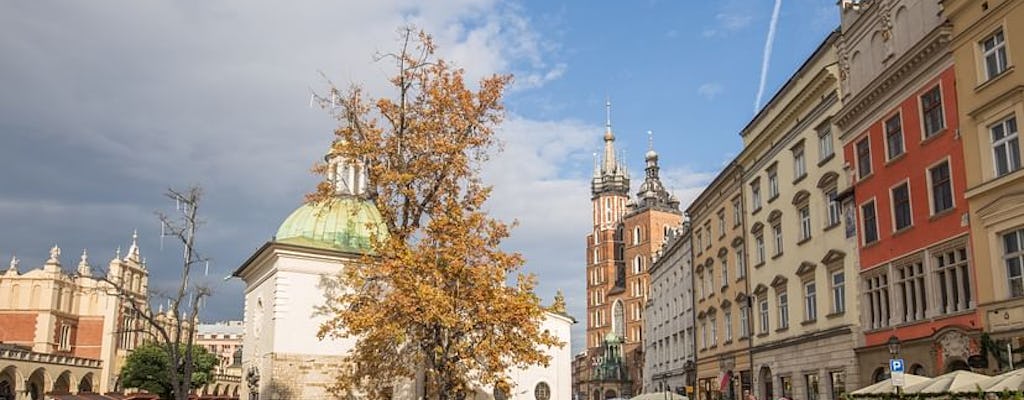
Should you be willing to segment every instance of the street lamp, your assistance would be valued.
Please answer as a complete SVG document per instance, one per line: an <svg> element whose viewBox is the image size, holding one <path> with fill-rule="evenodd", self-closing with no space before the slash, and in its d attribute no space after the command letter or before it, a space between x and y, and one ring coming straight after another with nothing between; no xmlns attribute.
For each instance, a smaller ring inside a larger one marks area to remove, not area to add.
<svg viewBox="0 0 1024 400"><path fill-rule="evenodd" d="M887 342L887 346L892 360L898 358L900 351L901 343L900 339L896 335L891 335ZM898 397L902 396L901 386L897 386L893 385L896 387L896 393ZM893 372L890 367L890 384L892 381L892 376Z"/></svg>
<svg viewBox="0 0 1024 400"><path fill-rule="evenodd" d="M887 342L888 349L891 356L891 358L897 358L900 352L901 344L900 340L896 335L891 335Z"/></svg>

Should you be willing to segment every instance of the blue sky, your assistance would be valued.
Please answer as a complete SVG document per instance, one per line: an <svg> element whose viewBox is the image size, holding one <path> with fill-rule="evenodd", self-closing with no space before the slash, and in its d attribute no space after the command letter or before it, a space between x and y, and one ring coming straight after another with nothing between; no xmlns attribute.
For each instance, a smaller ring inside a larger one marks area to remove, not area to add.
<svg viewBox="0 0 1024 400"><path fill-rule="evenodd" d="M591 2L456 0L423 4L414 0L389 0L344 3L324 0L295 3L231 0L215 2L193 0L154 4L105 1L75 3L19 2L3 4L0 16L0 152L0 258L18 254L22 271L41 265L54 243L62 246L64 267L72 270L82 249L88 248L92 265L105 265L117 247L128 248L132 230L138 228L143 255L150 261L153 287L167 286L173 280L179 249L160 246L159 225L152 212L173 207L160 196L165 188L200 183L206 188L205 225L200 234L200 249L213 258L209 279L218 290L203 313L205 321L241 318L241 283L221 280L269 238L315 182L307 169L327 148L333 123L321 110L308 107L310 92L325 89L320 71L339 84L361 83L373 94L386 94L387 66L373 63L372 54L395 48L395 28L411 22L435 34L443 55L465 68L470 79L496 72L515 73L517 82L507 95L508 118L499 132L506 148L483 172L495 189L490 208L496 216L521 223L505 245L527 257L527 270L540 276L538 292L548 303L557 289L565 291L572 314L584 319L584 236L589 230L589 182L593 152L599 151L607 97L611 99L614 130L635 176L639 174L651 129L666 183L686 204L741 147L737 133L752 116L773 0ZM782 0L763 104L839 21L835 0ZM582 347L583 321L574 327L574 352Z"/></svg>

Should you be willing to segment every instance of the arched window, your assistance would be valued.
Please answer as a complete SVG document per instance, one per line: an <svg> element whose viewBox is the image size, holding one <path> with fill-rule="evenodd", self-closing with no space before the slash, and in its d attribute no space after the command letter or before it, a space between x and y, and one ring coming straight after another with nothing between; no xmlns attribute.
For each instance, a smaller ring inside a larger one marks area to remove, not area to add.
<svg viewBox="0 0 1024 400"><path fill-rule="evenodd" d="M641 230L639 226L638 226L634 228L633 237L633 244L636 245L640 243L641 239Z"/></svg>
<svg viewBox="0 0 1024 400"><path fill-rule="evenodd" d="M612 329L615 334L619 337L624 337L625 330L624 329L624 308L623 304L621 300L616 300L613 306L613 310Z"/></svg>
<svg viewBox="0 0 1024 400"><path fill-rule="evenodd" d="M634 258L633 267L633 274L638 274L642 272L643 268L643 260L642 256L638 255Z"/></svg>
<svg viewBox="0 0 1024 400"><path fill-rule="evenodd" d="M534 391L534 395L535 399L540 400L550 400L551 394L550 388L547 383L542 381L537 384Z"/></svg>

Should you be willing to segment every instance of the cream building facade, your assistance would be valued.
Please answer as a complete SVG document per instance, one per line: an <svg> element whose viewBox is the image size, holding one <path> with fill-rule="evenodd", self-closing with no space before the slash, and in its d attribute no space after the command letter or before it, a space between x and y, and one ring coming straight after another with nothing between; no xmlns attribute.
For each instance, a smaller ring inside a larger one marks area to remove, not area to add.
<svg viewBox="0 0 1024 400"><path fill-rule="evenodd" d="M359 165L330 154L327 159L335 192L334 197L324 202L302 205L281 224L273 240L263 245L233 273L244 281L244 333L242 347L243 388L241 398L250 400L319 399L335 398L330 391L347 354L354 348L356 338L316 338L320 327L328 318L317 310L325 303L325 297L337 289L333 279L347 266L361 261L373 238L388 234L376 206L364 197L366 181ZM570 327L574 321L568 316L548 312L542 326L566 344L562 347L544 349L551 358L549 365L511 371L513 390L509 393L494 393L494 388L479 387L476 399L566 399L571 397ZM415 399L422 395L421 382L395 382L393 392L396 399Z"/></svg>
<svg viewBox="0 0 1024 400"><path fill-rule="evenodd" d="M984 3L962 0L947 0L942 2L943 13L952 24L952 51L956 74L956 90L960 123L958 133L963 143L967 190L965 196L969 205L972 246L977 280L977 298L984 328L998 348L1024 347L1024 210L1024 171L1021 167L1021 141L1019 137L1019 122L1024 120L1024 76L1015 71L1015 64L1024 54L1024 0L990 0ZM989 365L993 372L1009 368L1009 361L1003 353ZM1012 362L1017 366L1023 360L1017 355Z"/></svg>
<svg viewBox="0 0 1024 400"><path fill-rule="evenodd" d="M859 379L854 349L859 343L859 324L856 300L856 237L843 228L843 210L840 197L848 186L838 139L830 119L840 107L839 76L835 45L838 32L832 32L740 134L745 148L737 159L744 169L743 187L747 192L747 250L752 268L749 276L752 293L754 339L751 352L755 370L754 394L759 398L840 399L847 389L858 387Z"/></svg>
<svg viewBox="0 0 1024 400"><path fill-rule="evenodd" d="M693 278L696 354L696 398L700 400L725 399L739 399L740 394L751 386L749 342L750 338L750 314L746 299L749 294L747 256L745 247L742 178L742 169L734 162L730 162L687 209L691 225L691 245L694 269Z"/></svg>
<svg viewBox="0 0 1024 400"><path fill-rule="evenodd" d="M684 222L682 226L670 230L661 249L656 253L649 271L651 278L651 293L646 306L645 358L643 391L648 393L670 391L685 395L687 386L692 386L695 381L694 327L693 298L693 272L689 222Z"/></svg>
<svg viewBox="0 0 1024 400"><path fill-rule="evenodd" d="M67 271L61 261L61 249L55 245L43 267L21 272L17 258L12 259L9 268L0 275L0 343L13 346L9 351L28 351L23 359L67 360L72 364L68 367L40 364L30 371L14 365L0 366L0 388L6 382L9 387L26 395L30 399L39 398L46 393L63 393L84 391L101 393L118 390L117 375L127 354L141 342L144 327L127 302L132 301L142 304L148 302L148 270L134 236L126 256L119 253L108 263L105 275L95 274L84 250L74 271ZM112 285L123 287L126 297L120 297Z"/></svg>

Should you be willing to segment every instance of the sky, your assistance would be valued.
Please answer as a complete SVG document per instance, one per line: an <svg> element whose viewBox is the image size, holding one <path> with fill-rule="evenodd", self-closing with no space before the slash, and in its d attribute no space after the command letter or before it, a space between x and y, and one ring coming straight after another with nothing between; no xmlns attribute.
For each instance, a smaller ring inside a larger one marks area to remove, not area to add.
<svg viewBox="0 0 1024 400"><path fill-rule="evenodd" d="M205 321L241 319L243 283L225 278L271 237L318 180L308 171L327 149L335 122L322 109L310 107L310 93L326 91L326 78L339 85L360 84L373 96L386 96L389 65L374 62L374 54L397 49L397 28L412 24L435 36L441 56L464 68L470 81L494 73L512 73L516 80L506 93L507 117L498 131L504 150L485 165L483 176L495 188L488 206L495 217L519 223L503 247L525 255L525 270L539 277L538 293L548 305L558 289L565 293L570 313L580 320L573 328L572 351L582 350L585 327L585 235L591 230L589 185L595 153L601 150L608 99L617 148L623 151L638 188L644 154L651 142L660 155L663 182L687 205L740 149L739 131L840 21L835 0L634 1L630 2L456 0L429 2L410 0L280 2L229 0L214 1L100 2L4 2L0 12L0 261L17 254L22 272L42 265L53 245L61 246L63 267L73 271L84 248L93 266L105 266L118 248L127 249L134 229L149 267L151 288L170 288L180 270L180 247L161 237L156 211L174 212L174 204L162 196L166 189L198 184L205 188L197 250L212 260L204 278L216 289L200 317ZM766 44L776 2L779 6L770 47Z"/></svg>

